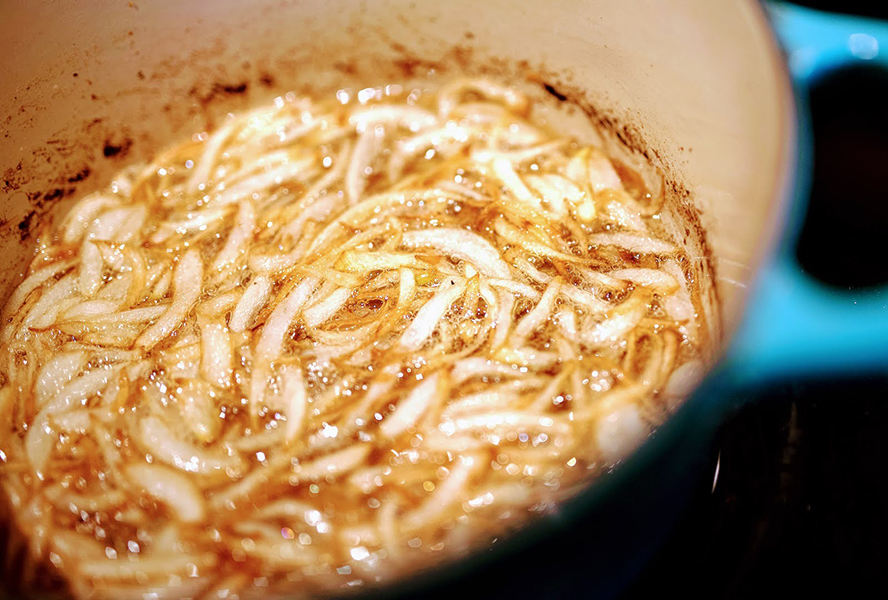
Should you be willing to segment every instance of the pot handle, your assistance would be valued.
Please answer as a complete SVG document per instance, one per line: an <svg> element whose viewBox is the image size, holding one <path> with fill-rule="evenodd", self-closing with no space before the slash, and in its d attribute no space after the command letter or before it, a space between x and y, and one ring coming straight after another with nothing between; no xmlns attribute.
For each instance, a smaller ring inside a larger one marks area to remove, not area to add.
<svg viewBox="0 0 888 600"><path fill-rule="evenodd" d="M835 70L854 65L869 65L888 69L888 23L862 18L829 14L784 3L771 3L768 7L773 27L785 51L799 106L798 153L795 169L794 201L789 210L788 227L773 258L760 273L747 313L726 358L725 371L745 384L762 384L780 378L858 373L888 369L888 287L865 290L843 291L830 288L808 277L795 260L795 250L810 190L812 159L810 118L806 106L807 93L812 84Z"/></svg>

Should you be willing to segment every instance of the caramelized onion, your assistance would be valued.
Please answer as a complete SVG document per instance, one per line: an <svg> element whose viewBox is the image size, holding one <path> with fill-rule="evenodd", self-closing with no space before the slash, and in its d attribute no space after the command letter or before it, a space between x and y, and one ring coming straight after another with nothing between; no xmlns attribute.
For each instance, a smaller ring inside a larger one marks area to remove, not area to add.
<svg viewBox="0 0 888 600"><path fill-rule="evenodd" d="M554 133L530 119L532 103L514 87L484 79L457 79L439 88L390 86L342 91L334 98L280 97L272 105L229 116L216 131L205 132L117 175L109 188L81 199L60 223L48 223L30 267L3 309L0 349L0 458L5 463L0 482L29 548L27 569L42 574L43 563L55 565L75 597L183 597L340 595L353 582L385 582L500 536L627 456L690 392L706 369L704 312L695 270L697 266L665 232L657 202L639 192L638 177L597 148Z"/></svg>

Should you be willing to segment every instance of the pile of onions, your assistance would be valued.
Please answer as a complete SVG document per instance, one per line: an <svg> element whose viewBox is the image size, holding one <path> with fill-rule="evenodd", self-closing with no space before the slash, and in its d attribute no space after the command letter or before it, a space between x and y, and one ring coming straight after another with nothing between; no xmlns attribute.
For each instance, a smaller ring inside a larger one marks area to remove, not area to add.
<svg viewBox="0 0 888 600"><path fill-rule="evenodd" d="M514 90L486 80L455 80L434 91L373 88L319 100L288 95L265 107L232 117L211 135L202 133L156 157L152 164L122 171L109 189L81 199L63 221L44 227L33 263L2 311L0 390L2 485L34 563L49 561L63 573L76 597L223 597L295 590L308 593L387 580L461 552L546 509L576 485L625 456L662 421L700 370L699 294L687 276L690 261L659 227L659 201L638 184L641 179L602 153L533 125L529 100ZM26 583L38 571L32 564L19 574Z"/></svg>

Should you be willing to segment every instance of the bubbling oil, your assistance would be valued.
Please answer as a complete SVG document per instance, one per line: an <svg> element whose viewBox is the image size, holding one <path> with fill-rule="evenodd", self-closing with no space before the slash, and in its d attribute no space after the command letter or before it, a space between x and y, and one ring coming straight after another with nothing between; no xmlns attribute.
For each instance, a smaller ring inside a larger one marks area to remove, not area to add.
<svg viewBox="0 0 888 600"><path fill-rule="evenodd" d="M222 589L248 598L287 592L315 594L384 583L463 554L541 514L632 451L662 421L686 391L681 384L699 372L706 329L686 253L659 226L662 196L648 192L639 175L595 148L536 124L532 103L515 89L489 80L454 80L432 89L405 90L395 85L315 98L290 96L230 118L215 132L202 133L117 176L108 189L81 199L63 221L45 226L31 267L3 310L0 410L8 426L0 433L3 487L32 565L17 575L26 588L37 584L38 563L59 569L73 597L138 597L145 591L214 599Z"/></svg>

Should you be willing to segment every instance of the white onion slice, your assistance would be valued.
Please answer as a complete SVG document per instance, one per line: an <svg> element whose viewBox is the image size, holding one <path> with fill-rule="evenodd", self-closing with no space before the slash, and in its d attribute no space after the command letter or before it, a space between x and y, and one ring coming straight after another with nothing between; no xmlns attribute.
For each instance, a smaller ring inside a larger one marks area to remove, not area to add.
<svg viewBox="0 0 888 600"><path fill-rule="evenodd" d="M611 463L621 460L635 449L644 439L649 431L642 421L636 407L632 405L622 405L601 418L596 426L595 439L598 447L607 461Z"/></svg>
<svg viewBox="0 0 888 600"><path fill-rule="evenodd" d="M570 284L566 284L561 287L561 293L567 298L576 304L594 314L604 313L612 308L612 305L600 300L591 293L579 287Z"/></svg>
<svg viewBox="0 0 888 600"><path fill-rule="evenodd" d="M257 516L264 518L287 518L302 517L310 511L315 511L314 506L310 503L291 498L284 498L270 502L257 511Z"/></svg>
<svg viewBox="0 0 888 600"><path fill-rule="evenodd" d="M499 309L495 317L493 325L494 329L494 334L491 343L491 348L495 350L503 346L507 339L512 327L514 310L516 302L515 298L512 293L506 291L502 291L499 296L498 300L499 304Z"/></svg>
<svg viewBox="0 0 888 600"><path fill-rule="evenodd" d="M85 351L79 350L71 352L63 353L55 356L45 363L38 375L35 391L38 408L42 408L52 398L58 395L62 390L86 365L88 357Z"/></svg>
<svg viewBox="0 0 888 600"><path fill-rule="evenodd" d="M608 189L622 190L623 188L621 180L611 162L604 154L599 151L593 151L590 155L587 164L589 184L594 192L598 192Z"/></svg>
<svg viewBox="0 0 888 600"><path fill-rule="evenodd" d="M304 119L308 118L308 113L303 113L300 119L293 121L289 119L284 119L284 125L282 129L278 129L270 136L259 143L259 147L267 147L270 145L285 146L290 145L300 140L320 127L324 124L324 120L319 118L311 118L307 123Z"/></svg>
<svg viewBox="0 0 888 600"><path fill-rule="evenodd" d="M434 127L438 122L437 116L419 107L387 105L377 105L354 111L349 117L349 124L361 132L378 125L393 125L403 127L411 131L416 132L428 127Z"/></svg>
<svg viewBox="0 0 888 600"><path fill-rule="evenodd" d="M235 333L244 331L252 326L256 316L265 305L271 292L272 286L271 281L264 275L259 275L251 280L231 315L229 322L229 328Z"/></svg>
<svg viewBox="0 0 888 600"><path fill-rule="evenodd" d="M339 194L332 193L334 184L341 179L346 168L351 151L351 142L346 142L334 160L333 167L312 185L304 194L301 202L302 208L294 219L282 227L281 234L284 238L289 237L296 241L300 238L307 222L312 221L319 222L324 220L343 200Z"/></svg>
<svg viewBox="0 0 888 600"><path fill-rule="evenodd" d="M222 249L216 257L212 266L212 270L220 270L236 260L238 256L244 253L246 243L252 235L256 218L253 203L247 200L240 203L234 226L230 232Z"/></svg>
<svg viewBox="0 0 888 600"><path fill-rule="evenodd" d="M290 442L295 441L302 431L307 411L308 397L301 369L298 365L290 365L281 369L282 393L286 402L286 419L285 438Z"/></svg>
<svg viewBox="0 0 888 600"><path fill-rule="evenodd" d="M546 415L538 415L525 412L504 410L496 412L459 416L451 420L442 420L439 426L439 430L446 435L472 431L494 430L509 431L542 431L560 434L567 434L570 430L570 426L565 422Z"/></svg>
<svg viewBox="0 0 888 600"><path fill-rule="evenodd" d="M195 439L205 444L212 444L218 436L222 427L217 400L219 395L214 387L207 382L192 377L177 387L175 391L176 402L182 415L182 420Z"/></svg>
<svg viewBox="0 0 888 600"><path fill-rule="evenodd" d="M313 306L305 311L304 316L305 323L311 327L317 327L323 324L334 316L346 303L351 296L354 290L350 288L338 288L322 301Z"/></svg>
<svg viewBox="0 0 888 600"><path fill-rule="evenodd" d="M158 318L165 314L171 309L172 305L168 304L150 306L126 310L109 314L100 315L88 321L87 324L95 324L99 325L114 324L122 324L143 323Z"/></svg>
<svg viewBox="0 0 888 600"><path fill-rule="evenodd" d="M160 465L137 463L126 466L125 471L126 476L140 489L146 494L165 505L172 511L179 520L185 523L199 523L204 519L205 511L202 495L188 477L181 473Z"/></svg>
<svg viewBox="0 0 888 600"><path fill-rule="evenodd" d="M664 271L672 275L680 288L663 302L663 306L668 315L677 321L684 321L689 322L697 315L687 285L687 278L678 263L674 259L666 261L663 267Z"/></svg>
<svg viewBox="0 0 888 600"><path fill-rule="evenodd" d="M107 300L91 300L89 301L79 302L62 313L61 318L62 321L69 321L86 320L114 313L119 308L119 302L115 302Z"/></svg>
<svg viewBox="0 0 888 600"><path fill-rule="evenodd" d="M477 150L472 153L472 158L480 162L490 162L497 159L503 159L515 165L527 162L553 152L565 144L567 140L555 140L553 141L512 150L506 150L494 151L486 149ZM532 137L531 144L538 135L537 130L527 130L527 132ZM538 200L534 200L535 205Z"/></svg>
<svg viewBox="0 0 888 600"><path fill-rule="evenodd" d="M705 364L700 360L690 360L675 369L672 373L664 390L665 395L676 398L685 398L689 396L700 382L705 374L706 370Z"/></svg>
<svg viewBox="0 0 888 600"><path fill-rule="evenodd" d="M495 232L511 245L516 245L522 247L531 254L548 258L572 262L582 262L578 257L566 254L555 249L533 238L528 234L520 230L501 217L496 219L494 226Z"/></svg>
<svg viewBox="0 0 888 600"><path fill-rule="evenodd" d="M510 278L510 269L493 245L482 237L470 231L452 228L434 228L405 232L402 238L402 245L410 248L419 249L430 247L455 259L469 262L482 273L490 277L505 279Z"/></svg>
<svg viewBox="0 0 888 600"><path fill-rule="evenodd" d="M63 307L61 302L70 297L77 292L77 281L73 274L69 274L48 288L32 307L22 323L19 331L25 331L30 328L43 329L52 325Z"/></svg>
<svg viewBox="0 0 888 600"><path fill-rule="evenodd" d="M449 309L451 304L457 300L465 291L466 285L464 280L453 278L449 278L443 282L435 296L420 309L413 320L403 333L399 341L400 346L407 351L417 351L423 346L436 329L439 322Z"/></svg>
<svg viewBox="0 0 888 600"><path fill-rule="evenodd" d="M313 240L309 249L310 254L318 253L340 234L346 226L363 224L374 215L382 212L409 206L421 202L433 204L445 203L452 199L459 199L448 192L437 188L429 189L384 193L371 196L351 207L331 221Z"/></svg>
<svg viewBox="0 0 888 600"><path fill-rule="evenodd" d="M402 174L406 165L419 154L425 152L432 147L437 155L448 155L465 146L469 139L478 132L476 128L472 128L459 125L449 120L443 127L424 131L410 138L398 140L391 154L389 165L389 176L392 181L397 180Z"/></svg>
<svg viewBox="0 0 888 600"><path fill-rule="evenodd" d="M131 209L117 230L114 235L114 241L118 243L129 243L141 232L148 215L148 206L140 205Z"/></svg>
<svg viewBox="0 0 888 600"><path fill-rule="evenodd" d="M452 373L452 377L453 383L457 385L473 378L480 377L509 376L520 376L522 373L512 366L508 365L482 357L468 357L455 362Z"/></svg>
<svg viewBox="0 0 888 600"><path fill-rule="evenodd" d="M12 293L7 301L3 311L3 321L5 322L18 312L22 305L31 293L52 278L66 270L70 269L74 264L73 260L60 261L42 269L35 271L26 278ZM7 335L8 330L4 328L4 340L8 340Z"/></svg>
<svg viewBox="0 0 888 600"><path fill-rule="evenodd" d="M438 395L438 384L440 376L436 373L424 379L403 399L397 405L393 413L387 416L380 425L380 431L385 437L394 438L399 436L415 425L429 409Z"/></svg>
<svg viewBox="0 0 888 600"><path fill-rule="evenodd" d="M24 442L26 454L33 468L38 472L43 472L49 460L57 439L57 435L50 423L50 417L58 412L66 410L76 404L83 404L105 386L118 369L99 369L87 373L71 381L35 416L26 433Z"/></svg>
<svg viewBox="0 0 888 600"><path fill-rule="evenodd" d="M444 412L444 417L452 419L465 413L469 413L481 411L489 411L493 409L503 409L508 408L517 402L518 396L513 392L489 391L485 391L457 398L448 404Z"/></svg>
<svg viewBox="0 0 888 600"><path fill-rule="evenodd" d="M172 303L166 313L136 339L136 346L149 350L166 338L181 325L200 296L203 280L203 264L197 250L189 250L181 258L174 274L173 283L174 290Z"/></svg>
<svg viewBox="0 0 888 600"><path fill-rule="evenodd" d="M488 279L487 283L492 287L498 288L517 295L522 296L534 301L538 301L541 296L540 292L531 286L522 282L510 279Z"/></svg>
<svg viewBox="0 0 888 600"><path fill-rule="evenodd" d="M45 411L40 411L30 425L24 440L24 447L26 455L33 469L41 474L45 469L56 443L57 437L49 422L49 414Z"/></svg>
<svg viewBox="0 0 888 600"><path fill-rule="evenodd" d="M223 206L238 203L257 194L275 186L280 186L295 181L305 181L313 174L316 168L314 157L308 157L284 164L267 171L262 172L242 181L236 183L220 192L215 199L216 205Z"/></svg>
<svg viewBox="0 0 888 600"><path fill-rule="evenodd" d="M399 288L397 306L399 310L404 310L412 301L415 296L416 290L416 283L414 273L411 269L403 268L399 270Z"/></svg>
<svg viewBox="0 0 888 600"><path fill-rule="evenodd" d="M297 314L318 286L318 279L311 277L306 277L286 295L284 299L275 307L262 329L256 348L256 356L268 360L273 360L279 356L282 350L285 336Z"/></svg>
<svg viewBox="0 0 888 600"><path fill-rule="evenodd" d="M546 207L557 219L567 218L569 205L575 209L581 205L585 198L584 193L573 181L555 174L546 174L544 175L529 175L526 179L542 196Z"/></svg>
<svg viewBox="0 0 888 600"><path fill-rule="evenodd" d="M518 347L522 346L533 332L537 330L548 321L555 307L556 301L562 287L560 278L555 278L547 287L538 304L534 309L522 318L514 328L510 342L513 346Z"/></svg>
<svg viewBox="0 0 888 600"><path fill-rule="evenodd" d="M588 186L596 193L608 189L622 189L622 183L612 164L600 150L588 146L579 152L569 161L564 173L572 180Z"/></svg>
<svg viewBox="0 0 888 600"><path fill-rule="evenodd" d="M555 321L562 333L566 338L574 342L578 342L579 336L576 313L568 309L563 309L565 310L558 311L555 316Z"/></svg>
<svg viewBox="0 0 888 600"><path fill-rule="evenodd" d="M329 475L341 475L353 470L364 462L372 447L368 444L356 444L343 449L326 455L304 464L298 464L292 467L292 471L297 478L304 481L321 479Z"/></svg>
<svg viewBox="0 0 888 600"><path fill-rule="evenodd" d="M118 233L133 215L134 208L121 207L109 210L99 215L93 222L89 228L87 235L87 239L91 240L114 241Z"/></svg>
<svg viewBox="0 0 888 600"><path fill-rule="evenodd" d="M48 400L44 409L49 413L65 410L73 406L85 405L88 400L100 392L107 384L120 370L119 366L99 368L88 371L73 379L66 385L53 397Z"/></svg>
<svg viewBox="0 0 888 600"><path fill-rule="evenodd" d="M525 96L511 87L502 85L486 79L474 78L476 79L460 79L446 85L438 94L438 106L439 114L443 117L449 117L460 102L460 97L466 92L474 92L483 96L488 99L502 102L511 109L520 114L527 110L529 103Z"/></svg>
<svg viewBox="0 0 888 600"><path fill-rule="evenodd" d="M80 266L78 288L81 294L86 297L91 297L97 292L102 282L103 257L101 252L94 242L88 241L81 246L81 262Z"/></svg>
<svg viewBox="0 0 888 600"><path fill-rule="evenodd" d="M345 179L347 196L350 204L354 205L359 202L362 198L366 183L368 172L372 167L372 161L380 140L375 127L362 132L356 144L346 171Z"/></svg>
<svg viewBox="0 0 888 600"><path fill-rule="evenodd" d="M153 457L165 463L190 473L207 474L229 470L237 470L241 465L240 459L236 456L231 456L203 449L177 437L170 428L156 416L150 415L141 419L139 423L140 439L146 451L150 453Z"/></svg>
<svg viewBox="0 0 888 600"><path fill-rule="evenodd" d="M556 352L542 351L526 346L521 348L502 347L493 355L496 359L502 362L519 367L538 370L544 370L550 368L556 364L561 358Z"/></svg>
<svg viewBox="0 0 888 600"><path fill-rule="evenodd" d="M590 284L597 293L601 294L607 291L614 291L623 292L627 290L629 286L627 282L598 271L586 269L579 273L581 278Z"/></svg>
<svg viewBox="0 0 888 600"><path fill-rule="evenodd" d="M216 555L211 553L193 554L178 552L156 555L145 554L131 560L113 560L104 557L96 560L88 560L78 563L78 573L86 577L101 580L124 581L136 583L141 579L146 578L169 577L175 574L184 574L199 572L199 568L208 568L216 563Z"/></svg>
<svg viewBox="0 0 888 600"><path fill-rule="evenodd" d="M201 347L200 370L201 376L211 383L222 388L230 387L233 375L234 350L229 330L222 322L199 319L201 334Z"/></svg>
<svg viewBox="0 0 888 600"><path fill-rule="evenodd" d="M430 497L419 507L408 513L404 518L404 525L409 529L417 529L440 518L441 515L458 504L456 501L459 495L465 493L470 479L474 471L479 469L482 462L479 457L469 455L458 457L454 462L446 478L437 487L434 494Z"/></svg>
<svg viewBox="0 0 888 600"><path fill-rule="evenodd" d="M240 299L243 294L241 289L236 287L227 291L221 292L216 295L201 302L196 311L199 316L210 319L223 318L224 315L233 308Z"/></svg>
<svg viewBox="0 0 888 600"><path fill-rule="evenodd" d="M193 195L206 188L207 183L214 177L214 171L217 167L217 158L222 148L239 125L237 120L229 120L223 126L213 133L204 145L202 156L197 160L188 183L188 192Z"/></svg>
<svg viewBox="0 0 888 600"><path fill-rule="evenodd" d="M231 206L207 208L195 213L188 213L186 217L176 221L168 220L162 223L148 240L154 244L161 244L165 243L176 235L183 235L219 227L220 223L224 222L231 212Z"/></svg>
<svg viewBox="0 0 888 600"><path fill-rule="evenodd" d="M368 252L348 250L341 255L335 264L335 269L346 272L362 274L378 270L392 270L407 267L417 268L420 264L412 254L381 251Z"/></svg>
<svg viewBox="0 0 888 600"><path fill-rule="evenodd" d="M283 236L292 238L295 240L300 238L305 226L308 221L321 221L331 213L334 208L340 201L336 195L326 195L310 203L302 210L298 214L295 218L284 226L281 231ZM294 263L300 257L294 256Z"/></svg>
<svg viewBox="0 0 888 600"><path fill-rule="evenodd" d="M97 192L78 203L66 218L62 238L65 243L72 244L81 240L101 212L112 207L119 206L119 200L114 197Z"/></svg>
<svg viewBox="0 0 888 600"><path fill-rule="evenodd" d="M516 173L512 164L508 159L499 156L494 158L491 163L493 173L509 191L515 198L532 206L538 210L542 208L540 200L526 185Z"/></svg>
<svg viewBox="0 0 888 600"><path fill-rule="evenodd" d="M620 200L612 199L606 203L605 209L612 221L621 227L636 232L642 233L647 231L647 226L641 216L641 210L636 203L631 197L624 193Z"/></svg>
<svg viewBox="0 0 888 600"><path fill-rule="evenodd" d="M644 317L647 311L646 301L636 294L631 297L618 306L602 320L589 329L583 332L582 338L585 345L596 348L614 343L636 326Z"/></svg>
<svg viewBox="0 0 888 600"><path fill-rule="evenodd" d="M641 286L646 287L659 294L667 295L675 292L678 288L678 282L669 274L661 270L655 269L632 268L628 269L623 269L609 272L608 275L615 278L625 280Z"/></svg>

